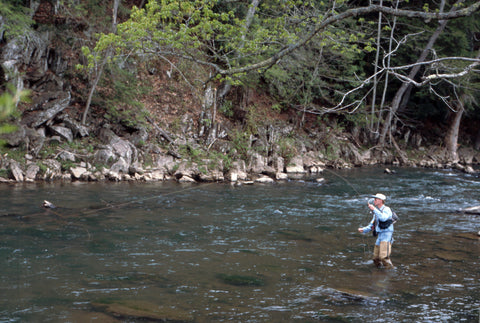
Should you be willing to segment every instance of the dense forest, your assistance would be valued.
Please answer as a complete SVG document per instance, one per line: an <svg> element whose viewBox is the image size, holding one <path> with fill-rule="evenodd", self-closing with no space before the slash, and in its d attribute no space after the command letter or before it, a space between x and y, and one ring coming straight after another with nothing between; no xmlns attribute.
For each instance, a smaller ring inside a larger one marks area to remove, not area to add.
<svg viewBox="0 0 480 323"><path fill-rule="evenodd" d="M433 167L457 167L464 170L480 162L480 11L480 1L390 1L198 0L188 1L166 0L0 0L0 89L0 133L3 137L0 178L22 180L73 178L94 180L106 175L105 170L138 176L148 170L162 171L160 177L191 178L198 180L219 180L233 170L238 172L231 178L249 179L250 173L263 174L279 180L281 173L318 171L322 167L345 167L375 164L414 165ZM80 167L86 170L81 175L71 171Z"/></svg>

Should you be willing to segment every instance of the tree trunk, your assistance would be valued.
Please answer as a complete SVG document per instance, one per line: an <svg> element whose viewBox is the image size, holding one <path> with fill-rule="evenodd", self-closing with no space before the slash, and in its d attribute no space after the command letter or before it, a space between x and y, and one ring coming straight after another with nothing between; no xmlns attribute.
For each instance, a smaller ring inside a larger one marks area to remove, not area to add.
<svg viewBox="0 0 480 323"><path fill-rule="evenodd" d="M99 67L94 80L93 81L92 86L90 90L84 112L82 118L82 125L85 125L87 117L93 96L99 81L103 72L104 67L107 61L110 51L106 55ZM114 0L114 3L112 17L112 32L116 34L117 28L117 20L118 8L121 0Z"/></svg>
<svg viewBox="0 0 480 323"><path fill-rule="evenodd" d="M385 147L387 135L390 131L393 119L393 117L397 112L402 102L406 102L404 96L408 93L410 93L409 89L413 86L410 83L404 82L396 93L392 101L390 109L384 122L380 138L379 139L379 144ZM423 50L421 54L416 63L420 63L425 60L434 44L445 28L448 20L439 21L439 25L435 31L430 38L426 46ZM414 79L421 67L421 65L417 65L413 67L407 78ZM440 7L442 12L446 0L442 0ZM457 6L453 5L450 11L454 11Z"/></svg>
<svg viewBox="0 0 480 323"><path fill-rule="evenodd" d="M260 2L260 0L252 0L251 4L250 5L245 19L244 30L241 39L243 40L241 41L239 49L242 49L244 46L244 42L249 30L255 14L257 8ZM223 86L223 88L219 91L218 96L219 100L223 100L229 92L231 88L231 83L228 81L226 81Z"/></svg>
<svg viewBox="0 0 480 323"><path fill-rule="evenodd" d="M448 161L455 163L459 161L457 152L458 140L460 125L461 121L464 111L464 102L466 98L467 94L462 94L460 98L455 102L456 111L453 111L454 114L450 124L449 128L445 137L445 147Z"/></svg>
<svg viewBox="0 0 480 323"><path fill-rule="evenodd" d="M375 59L374 72L375 77L374 78L373 92L372 96L371 113L371 119L370 130L371 130L373 134L377 133L376 128L374 131L375 117L374 119L375 114L376 96L378 80L377 79L377 74L379 63L379 58L381 46L380 43L381 43L382 19L382 13L380 12L378 13L377 34L377 47ZM383 0L380 0L380 6L383 6Z"/></svg>

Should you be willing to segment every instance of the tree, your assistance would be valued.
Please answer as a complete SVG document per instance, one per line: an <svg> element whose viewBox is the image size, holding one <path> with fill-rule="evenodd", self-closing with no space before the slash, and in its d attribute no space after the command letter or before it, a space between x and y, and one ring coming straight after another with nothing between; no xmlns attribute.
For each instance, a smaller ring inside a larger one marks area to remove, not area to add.
<svg viewBox="0 0 480 323"><path fill-rule="evenodd" d="M209 76L197 84L201 87L213 80L221 79L230 82L245 81L244 76L248 73L263 73L273 70L293 57L294 53L309 46L314 42L337 53L354 53L359 56L373 49L368 33L356 19L379 14L387 18L398 17L408 21L438 21L443 25L445 21L474 15L480 8L480 1L471 1L465 6L452 8L448 11L410 7L402 3L406 9L399 8L399 1L392 7L372 4L355 7L345 1L329 3L313 1L286 1L268 0L258 4L252 1L250 11L230 9L227 1L215 0L196 0L185 2L174 0L150 0L143 9L133 8L129 21L119 24L117 33L103 34L98 41L94 51L99 55L113 55L112 59L126 59L131 56L137 59L147 59L153 57L173 57L203 66L210 71ZM383 99L394 81L398 84L418 82L406 72L416 65L412 64L399 64L391 58L414 36L407 33L395 40L392 32L388 41L391 45L379 61L385 62L369 75L354 74L342 76L342 88L334 88L332 97L337 99L328 106L311 108L310 112L320 114L348 110L351 114L366 104L374 82L374 89L379 84L374 81L382 75L395 76L394 80L384 83ZM417 64L432 75L424 75L424 85L434 81L438 72L435 67L439 60L428 60L417 59ZM382 130L382 142L388 132L396 110L392 109ZM407 91L402 90L397 102L392 103L397 107ZM473 57L462 57L462 61L479 62ZM426 53L431 46L425 45ZM388 104L382 100L382 106ZM353 36L352 30L358 31Z"/></svg>
<svg viewBox="0 0 480 323"><path fill-rule="evenodd" d="M82 50L84 54L88 58L89 62L88 69L91 73L93 77L91 79L90 90L88 95L86 104L82 118L82 124L85 125L88 114L94 93L101 78L106 64L112 51L107 51L106 55L102 58L91 54L88 47L83 47ZM112 24L111 29L113 34L115 34L117 30L117 19L118 9L121 0L114 0L113 6L112 17Z"/></svg>

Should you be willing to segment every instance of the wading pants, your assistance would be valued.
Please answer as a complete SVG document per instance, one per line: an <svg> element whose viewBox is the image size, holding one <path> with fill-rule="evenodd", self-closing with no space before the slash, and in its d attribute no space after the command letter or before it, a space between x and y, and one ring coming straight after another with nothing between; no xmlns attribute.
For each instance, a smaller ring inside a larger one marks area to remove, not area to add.
<svg viewBox="0 0 480 323"><path fill-rule="evenodd" d="M382 265L386 268L393 268L393 265L390 259L391 249L391 242L382 241L381 240L380 245L375 245L374 250L373 259L374 263L378 268Z"/></svg>

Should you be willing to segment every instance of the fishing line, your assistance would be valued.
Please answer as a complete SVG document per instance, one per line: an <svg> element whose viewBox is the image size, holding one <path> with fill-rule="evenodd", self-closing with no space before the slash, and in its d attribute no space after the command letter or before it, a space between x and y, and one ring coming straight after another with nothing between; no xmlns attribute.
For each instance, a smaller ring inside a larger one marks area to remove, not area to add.
<svg viewBox="0 0 480 323"><path fill-rule="evenodd" d="M190 186L192 187L185 188L181 190L169 192L158 195L142 198L143 199L134 200L122 203L116 204L111 203L111 204L105 207L91 210L82 212L77 215L86 215L110 209L116 208L120 208L130 204L136 203L140 203L145 201L161 197L167 196L184 192L197 188L197 186ZM202 187L208 186L213 184L213 182L211 183L203 184Z"/></svg>
<svg viewBox="0 0 480 323"><path fill-rule="evenodd" d="M349 181L344 177L328 169L323 169L326 171L340 178L344 181L355 191L357 197L361 195ZM365 234L360 234L362 235L362 239L364 251L364 254L368 254L367 253L368 242L366 240Z"/></svg>
<svg viewBox="0 0 480 323"><path fill-rule="evenodd" d="M70 215L67 217L61 214L54 208L47 208L45 213L50 213L56 216L60 219L66 224L71 223L70 220L82 216L91 214L96 213L110 209L116 208L120 208L130 204L136 203L140 203L145 201L157 198L174 194L178 194L184 192L197 188L199 186L193 186L179 190L143 198L138 200L134 200L122 203L116 204L112 203L105 207L101 208L84 211L76 214ZM92 236L90 232L83 224L82 227L86 232L88 237L87 241L90 241ZM214 184L213 183L203 184L202 187L204 187ZM43 214L41 213L33 214L34 215ZM78 223L75 224L78 225Z"/></svg>
<svg viewBox="0 0 480 323"><path fill-rule="evenodd" d="M344 177L328 169L325 169L323 170L327 171L332 174L342 179L343 180L355 191L357 195L361 195L349 181Z"/></svg>

